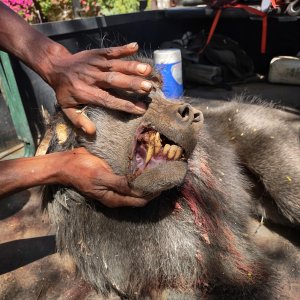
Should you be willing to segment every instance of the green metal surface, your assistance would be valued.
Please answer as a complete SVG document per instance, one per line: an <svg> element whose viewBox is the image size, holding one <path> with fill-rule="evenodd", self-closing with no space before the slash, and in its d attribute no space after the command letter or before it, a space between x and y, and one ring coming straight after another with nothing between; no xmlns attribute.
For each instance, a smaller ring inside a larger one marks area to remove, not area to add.
<svg viewBox="0 0 300 300"><path fill-rule="evenodd" d="M33 156L35 152L35 148L33 140L29 126L24 109L16 82L15 77L13 72L8 54L4 52L0 51L0 88L9 109L14 126L19 140L24 143L25 148L24 155L26 157Z"/></svg>

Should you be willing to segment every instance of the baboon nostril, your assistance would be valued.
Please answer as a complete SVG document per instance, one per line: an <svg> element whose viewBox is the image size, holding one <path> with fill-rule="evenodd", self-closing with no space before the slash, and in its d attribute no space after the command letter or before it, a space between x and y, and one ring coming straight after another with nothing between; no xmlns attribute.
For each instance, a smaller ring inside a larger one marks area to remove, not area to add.
<svg viewBox="0 0 300 300"><path fill-rule="evenodd" d="M183 121L188 121L190 119L191 115L191 106L188 104L185 104L181 105L178 109L178 113L181 117Z"/></svg>
<svg viewBox="0 0 300 300"><path fill-rule="evenodd" d="M193 108L191 105L186 103L179 106L178 111L177 111L180 117L181 121L192 123L193 122L197 123L198 122L203 122L203 115L201 111Z"/></svg>
<svg viewBox="0 0 300 300"><path fill-rule="evenodd" d="M194 117L193 122L196 122L194 123L198 122L202 122L203 120L203 115L201 111L197 111L195 112L194 113Z"/></svg>

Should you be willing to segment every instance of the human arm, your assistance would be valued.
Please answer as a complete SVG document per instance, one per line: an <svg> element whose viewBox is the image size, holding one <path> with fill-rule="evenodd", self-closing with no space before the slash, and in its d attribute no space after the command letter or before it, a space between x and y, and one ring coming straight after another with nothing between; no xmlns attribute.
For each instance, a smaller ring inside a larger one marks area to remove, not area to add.
<svg viewBox="0 0 300 300"><path fill-rule="evenodd" d="M0 49L10 52L39 74L55 91L58 102L67 116L76 127L80 128L92 135L95 131L95 126L84 114L80 114L76 108L77 104L87 104L102 105L107 107L132 113L141 114L144 112L144 108L131 102L116 97L110 94L108 90L111 88L120 88L141 93L146 93L150 91L152 86L150 82L144 79L151 71L151 67L147 64L140 63L135 61L126 61L118 59L136 53L139 46L135 43L119 47L89 50L80 52L72 55L66 48L43 35L28 24L19 16L0 2Z"/></svg>
<svg viewBox="0 0 300 300"><path fill-rule="evenodd" d="M12 193L36 186L52 184L61 184L67 186L75 187L80 192L94 199L98 200L103 204L109 207L130 206L143 206L147 204L147 200L140 198L138 194L130 189L126 177L113 174L110 168L104 161L97 157L92 155L84 148L78 148L64 152L60 152L29 158L23 158L12 160L0 161L0 199Z"/></svg>

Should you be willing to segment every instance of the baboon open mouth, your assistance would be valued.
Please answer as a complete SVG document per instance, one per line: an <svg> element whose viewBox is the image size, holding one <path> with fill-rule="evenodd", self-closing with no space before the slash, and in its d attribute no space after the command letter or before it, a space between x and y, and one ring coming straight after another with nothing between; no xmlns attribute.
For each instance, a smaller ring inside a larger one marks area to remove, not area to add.
<svg viewBox="0 0 300 300"><path fill-rule="evenodd" d="M173 161L186 160L185 153L184 149L150 126L143 126L138 129L136 137L133 153L131 160L131 170L133 175L137 176L141 174L145 169L151 169L159 165L168 161Z"/></svg>

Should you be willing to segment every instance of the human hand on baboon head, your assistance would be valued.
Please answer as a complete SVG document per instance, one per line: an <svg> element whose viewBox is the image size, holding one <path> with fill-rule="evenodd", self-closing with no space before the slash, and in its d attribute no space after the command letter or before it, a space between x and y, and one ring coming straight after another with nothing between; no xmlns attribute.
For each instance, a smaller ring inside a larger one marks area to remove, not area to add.
<svg viewBox="0 0 300 300"><path fill-rule="evenodd" d="M145 94L149 93L152 87L151 82L144 78L151 73L151 65L131 60L121 60L120 58L126 57L135 54L138 49L137 43L132 43L125 46L88 50L73 54L66 51L52 58L51 63L51 67L49 67L45 78L55 91L58 103L61 107L63 111L76 128L82 128L87 134L95 134L95 125L83 114L81 114L77 106L82 104L97 105L136 114L141 114L145 112L144 105L125 100L110 93L110 89L117 88L141 94Z"/></svg>

